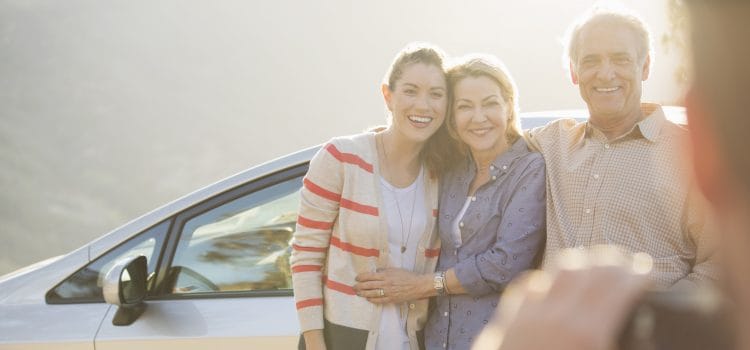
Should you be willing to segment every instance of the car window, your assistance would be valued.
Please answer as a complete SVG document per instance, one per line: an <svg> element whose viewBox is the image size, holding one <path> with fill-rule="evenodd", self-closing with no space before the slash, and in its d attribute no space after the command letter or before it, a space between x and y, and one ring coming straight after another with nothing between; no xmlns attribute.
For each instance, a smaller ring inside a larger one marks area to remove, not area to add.
<svg viewBox="0 0 750 350"><path fill-rule="evenodd" d="M104 278L109 269L119 260L142 255L147 257L149 278L153 276L157 262L158 253L161 249L169 227L169 220L156 225L104 254L73 274L47 293L47 302L52 304L63 303L94 302L103 302L102 287Z"/></svg>
<svg viewBox="0 0 750 350"><path fill-rule="evenodd" d="M278 290L291 289L291 272L289 267L290 241L295 228L302 177L298 176L251 193L199 214L186 221L181 231L167 279L168 291L174 294Z"/></svg>

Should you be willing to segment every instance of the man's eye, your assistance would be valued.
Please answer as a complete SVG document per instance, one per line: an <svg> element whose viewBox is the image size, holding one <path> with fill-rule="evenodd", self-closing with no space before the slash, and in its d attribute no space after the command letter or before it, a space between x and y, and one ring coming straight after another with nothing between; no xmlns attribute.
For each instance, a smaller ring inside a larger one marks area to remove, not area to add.
<svg viewBox="0 0 750 350"><path fill-rule="evenodd" d="M416 94L416 90L412 89L408 89L404 90L404 93L408 95L412 95Z"/></svg>
<svg viewBox="0 0 750 350"><path fill-rule="evenodd" d="M442 98L444 95L443 93L439 92L435 92L431 93L432 97L438 99Z"/></svg>
<svg viewBox="0 0 750 350"><path fill-rule="evenodd" d="M628 58L617 58L613 61L617 64L628 64L630 61L630 59Z"/></svg>

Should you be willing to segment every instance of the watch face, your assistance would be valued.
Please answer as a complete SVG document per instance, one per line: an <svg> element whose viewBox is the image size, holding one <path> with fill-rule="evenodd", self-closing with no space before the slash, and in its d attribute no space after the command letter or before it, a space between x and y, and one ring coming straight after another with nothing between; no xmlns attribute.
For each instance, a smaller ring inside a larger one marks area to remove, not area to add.
<svg viewBox="0 0 750 350"><path fill-rule="evenodd" d="M445 286L445 281L443 273L436 273L434 276L433 282L434 288L438 293L438 295L442 295L444 294Z"/></svg>

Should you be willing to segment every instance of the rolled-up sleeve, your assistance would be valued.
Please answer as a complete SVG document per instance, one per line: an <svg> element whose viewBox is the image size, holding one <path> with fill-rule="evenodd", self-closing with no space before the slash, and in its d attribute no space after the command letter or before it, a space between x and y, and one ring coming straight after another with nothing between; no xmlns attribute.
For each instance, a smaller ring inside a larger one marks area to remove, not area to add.
<svg viewBox="0 0 750 350"><path fill-rule="evenodd" d="M514 185L508 188L512 193L505 202L496 204L506 206L501 212L502 216L497 226L484 228L479 234L486 235L495 234L494 241L486 250L458 262L455 267L456 276L463 287L471 295L479 296L502 291L515 276L531 267L544 242L546 229L545 219L546 211L546 188L545 165L541 156L537 153L524 169L515 170L519 173L513 178L507 179L514 181Z"/></svg>

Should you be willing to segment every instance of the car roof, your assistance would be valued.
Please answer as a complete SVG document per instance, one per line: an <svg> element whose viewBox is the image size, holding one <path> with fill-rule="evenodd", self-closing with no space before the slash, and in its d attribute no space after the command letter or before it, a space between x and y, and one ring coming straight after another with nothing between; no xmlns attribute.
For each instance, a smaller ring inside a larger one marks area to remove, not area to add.
<svg viewBox="0 0 750 350"><path fill-rule="evenodd" d="M93 258L111 248L113 240L119 242L173 215L207 199L242 185L251 180L272 174L278 171L303 164L309 161L321 146L316 145L269 161L253 167L197 190L162 206L127 223L94 241L89 246L89 259ZM554 120L562 118L571 118L584 122L588 116L588 111L584 109L564 109L532 112L521 112L520 119L522 128L527 129L542 126ZM683 107L665 106L664 110L667 118L680 124L685 124L685 111Z"/></svg>

